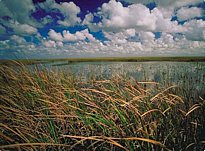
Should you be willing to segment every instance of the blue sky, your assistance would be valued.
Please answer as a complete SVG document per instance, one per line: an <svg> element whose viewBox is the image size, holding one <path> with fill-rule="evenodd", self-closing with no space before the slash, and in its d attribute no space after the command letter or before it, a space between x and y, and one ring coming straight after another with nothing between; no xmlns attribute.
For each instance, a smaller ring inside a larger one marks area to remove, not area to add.
<svg viewBox="0 0 205 151"><path fill-rule="evenodd" d="M0 0L0 59L27 58L55 58L78 57L108 57L139 56L205 56L205 4L204 0L121 0L40 0Z"/></svg>

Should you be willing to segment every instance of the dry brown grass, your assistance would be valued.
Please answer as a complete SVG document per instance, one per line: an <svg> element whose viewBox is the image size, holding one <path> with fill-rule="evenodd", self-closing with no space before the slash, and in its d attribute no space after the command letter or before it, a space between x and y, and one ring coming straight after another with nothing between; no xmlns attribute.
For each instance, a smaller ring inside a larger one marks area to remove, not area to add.
<svg viewBox="0 0 205 151"><path fill-rule="evenodd" d="M90 79L86 83L77 78L62 72L56 73L49 71L36 69L31 71L22 65L13 67L1 66L0 69L0 133L0 149L37 150L154 150L201 150L204 146L205 118L205 102L202 98L195 103L191 102L186 102L180 94L176 94L177 90L177 86L173 86L166 88L161 88L159 83L150 82L140 82L128 80L124 77L114 77L109 80L101 79L103 80ZM142 85L146 84L146 90Z"/></svg>

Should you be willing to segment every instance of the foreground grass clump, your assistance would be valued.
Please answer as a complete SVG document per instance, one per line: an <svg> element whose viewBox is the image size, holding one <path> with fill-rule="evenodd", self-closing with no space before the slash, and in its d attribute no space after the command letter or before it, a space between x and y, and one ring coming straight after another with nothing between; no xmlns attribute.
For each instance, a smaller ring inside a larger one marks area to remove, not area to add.
<svg viewBox="0 0 205 151"><path fill-rule="evenodd" d="M175 86L164 88L160 87L160 84L152 82L140 82L122 77L114 77L109 80L101 79L91 79L85 82L76 77L62 72L56 73L49 71L37 69L30 71L23 66L12 67L2 66L0 68L0 135L0 149L19 150L118 150L144 150L148 151L163 150L200 150L204 149L205 137L204 139L205 127L205 101L202 97L192 102L187 102L183 98L183 96L179 96L180 89Z"/></svg>

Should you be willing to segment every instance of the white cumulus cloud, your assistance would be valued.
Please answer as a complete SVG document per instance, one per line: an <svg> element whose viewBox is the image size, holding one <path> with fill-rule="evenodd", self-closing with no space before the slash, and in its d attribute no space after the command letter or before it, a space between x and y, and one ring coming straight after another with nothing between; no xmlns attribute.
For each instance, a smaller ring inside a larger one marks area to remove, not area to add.
<svg viewBox="0 0 205 151"><path fill-rule="evenodd" d="M20 24L16 23L18 24L12 24L11 27L13 27L15 33L18 34L30 34L28 35L33 34L37 34L37 29L34 27L27 24Z"/></svg>
<svg viewBox="0 0 205 151"><path fill-rule="evenodd" d="M31 55L38 56L38 55L60 57L72 56L76 57L89 56L133 56L140 55L144 56L163 55L181 55L185 54L192 55L205 55L205 21L193 18L203 16L204 11L202 8L198 8L197 3L202 3L204 0L122 0L133 4L127 6L123 5L119 0L111 0L107 3L104 3L96 12L88 13L83 21L78 16L81 12L80 8L73 2L66 2L56 3L55 0L47 0L43 3L39 3L34 6L31 0L0 0L0 33L2 37L7 33L9 33L6 40L0 42L0 51L7 55L6 50L13 50ZM58 28L60 32L50 29L48 33L48 37L43 38L44 34L40 35L37 30L44 25L55 21L59 24ZM45 10L47 15L43 17L39 23L31 16L32 12L35 12L36 8ZM87 29L70 32L67 27L76 26L74 25L79 25L84 28L87 24ZM156 2L156 7L151 10L145 5L152 2ZM95 38L90 31L102 31L100 36ZM55 18L49 15L50 11L57 14L61 13L64 17L57 15ZM186 21L182 24L179 24L177 20L173 21L173 17L177 17L181 21ZM102 36L106 37L101 40L97 40ZM5 26L13 30L6 30ZM4 16L10 17L5 20Z"/></svg>
<svg viewBox="0 0 205 151"><path fill-rule="evenodd" d="M130 3L140 3L147 4L155 2L158 6L167 7L178 7L185 6L189 4L189 5L193 4L202 3L205 1L201 0L120 0L122 1Z"/></svg>
<svg viewBox="0 0 205 151"><path fill-rule="evenodd" d="M24 38L17 35L14 35L10 37L10 40L18 44L22 44L26 43L26 40Z"/></svg>
<svg viewBox="0 0 205 151"><path fill-rule="evenodd" d="M190 21L185 23L183 26L184 27L186 31L184 33L187 39L195 41L205 41L205 21L201 20L192 20Z"/></svg>
<svg viewBox="0 0 205 151"><path fill-rule="evenodd" d="M42 41L43 45L48 48L54 48L59 47L63 47L63 43L58 41L57 42L52 40L44 41L46 40Z"/></svg>
<svg viewBox="0 0 205 151"><path fill-rule="evenodd" d="M184 7L180 8L177 12L177 16L179 20L186 20L191 19L195 17L199 17L202 16L202 9L197 7L193 7L189 8L187 7Z"/></svg>
<svg viewBox="0 0 205 151"><path fill-rule="evenodd" d="M171 21L171 15L170 10L165 10L158 8L160 9L156 8L155 8L151 11L157 19L156 20L156 26L155 31L168 32L172 33L173 32L182 32L183 30L182 26L177 24L179 23L176 21Z"/></svg>
<svg viewBox="0 0 205 151"><path fill-rule="evenodd" d="M51 30L48 32L48 34L50 38L51 39L55 41L63 41L63 37L62 37L61 33L58 33L53 30L54 29L49 29Z"/></svg>
<svg viewBox="0 0 205 151"><path fill-rule="evenodd" d="M46 2L40 4L40 7L48 11L51 11L53 9L58 9L62 14L63 16L64 14L65 19L63 20L58 20L58 22L60 25L67 26L73 26L81 22L81 21L80 17L76 16L82 11L80 9L75 3L71 2L62 2L59 4L54 1L56 0L49 0L45 1Z"/></svg>
<svg viewBox="0 0 205 151"><path fill-rule="evenodd" d="M80 12L80 8L77 6L72 2L66 3L68 2L66 2L59 4L55 4L55 7L59 9L62 13L66 17L64 21L58 21L59 24L66 26L72 26L76 24L76 23L80 23L81 20L78 16L77 18L77 14L81 13Z"/></svg>
<svg viewBox="0 0 205 151"><path fill-rule="evenodd" d="M100 9L97 16L103 19L102 20L102 21L98 23L92 23L93 21L93 14L88 14L85 19L84 22L86 24L92 29L102 29L106 31L118 31L122 29L137 28L135 29L144 30L153 30L156 28L155 24L156 20L157 19L155 15L151 14L149 9L145 6L141 4L137 4L129 5L128 7L124 7L121 3L116 1L116 0L112 0L108 3L104 3Z"/></svg>
<svg viewBox="0 0 205 151"><path fill-rule="evenodd" d="M172 16L174 12L174 9L168 8L170 9L164 9L163 7L155 8L151 11L145 5L141 4L133 4L126 7L123 6L122 3L115 1L117 0L112 0L108 3L104 3L97 13L98 14L90 14L92 13L87 14L83 22L86 25L92 30L96 31L97 30L111 31L118 32L127 29L133 28L137 31L151 31L172 32L181 32L183 29L178 23L177 21L171 21ZM94 17L96 16L102 19L99 23L94 23Z"/></svg>
<svg viewBox="0 0 205 151"><path fill-rule="evenodd" d="M86 37L89 41L93 41L97 40L93 37L93 35L89 33L88 29L83 30L79 31L78 30L75 34L74 32L73 34L66 30L63 31L61 35L60 31L59 33L54 31L54 30L51 29L48 34L50 39L51 39L55 41L68 42L73 42L86 40Z"/></svg>

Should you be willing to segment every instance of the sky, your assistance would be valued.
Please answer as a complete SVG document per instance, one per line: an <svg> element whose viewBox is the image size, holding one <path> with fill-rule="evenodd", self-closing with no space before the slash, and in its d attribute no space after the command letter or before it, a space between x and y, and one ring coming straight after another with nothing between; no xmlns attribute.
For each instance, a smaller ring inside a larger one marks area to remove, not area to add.
<svg viewBox="0 0 205 151"><path fill-rule="evenodd" d="M205 0L112 0L0 0L0 59L42 58L69 58L100 57L159 56L205 56Z"/></svg>

